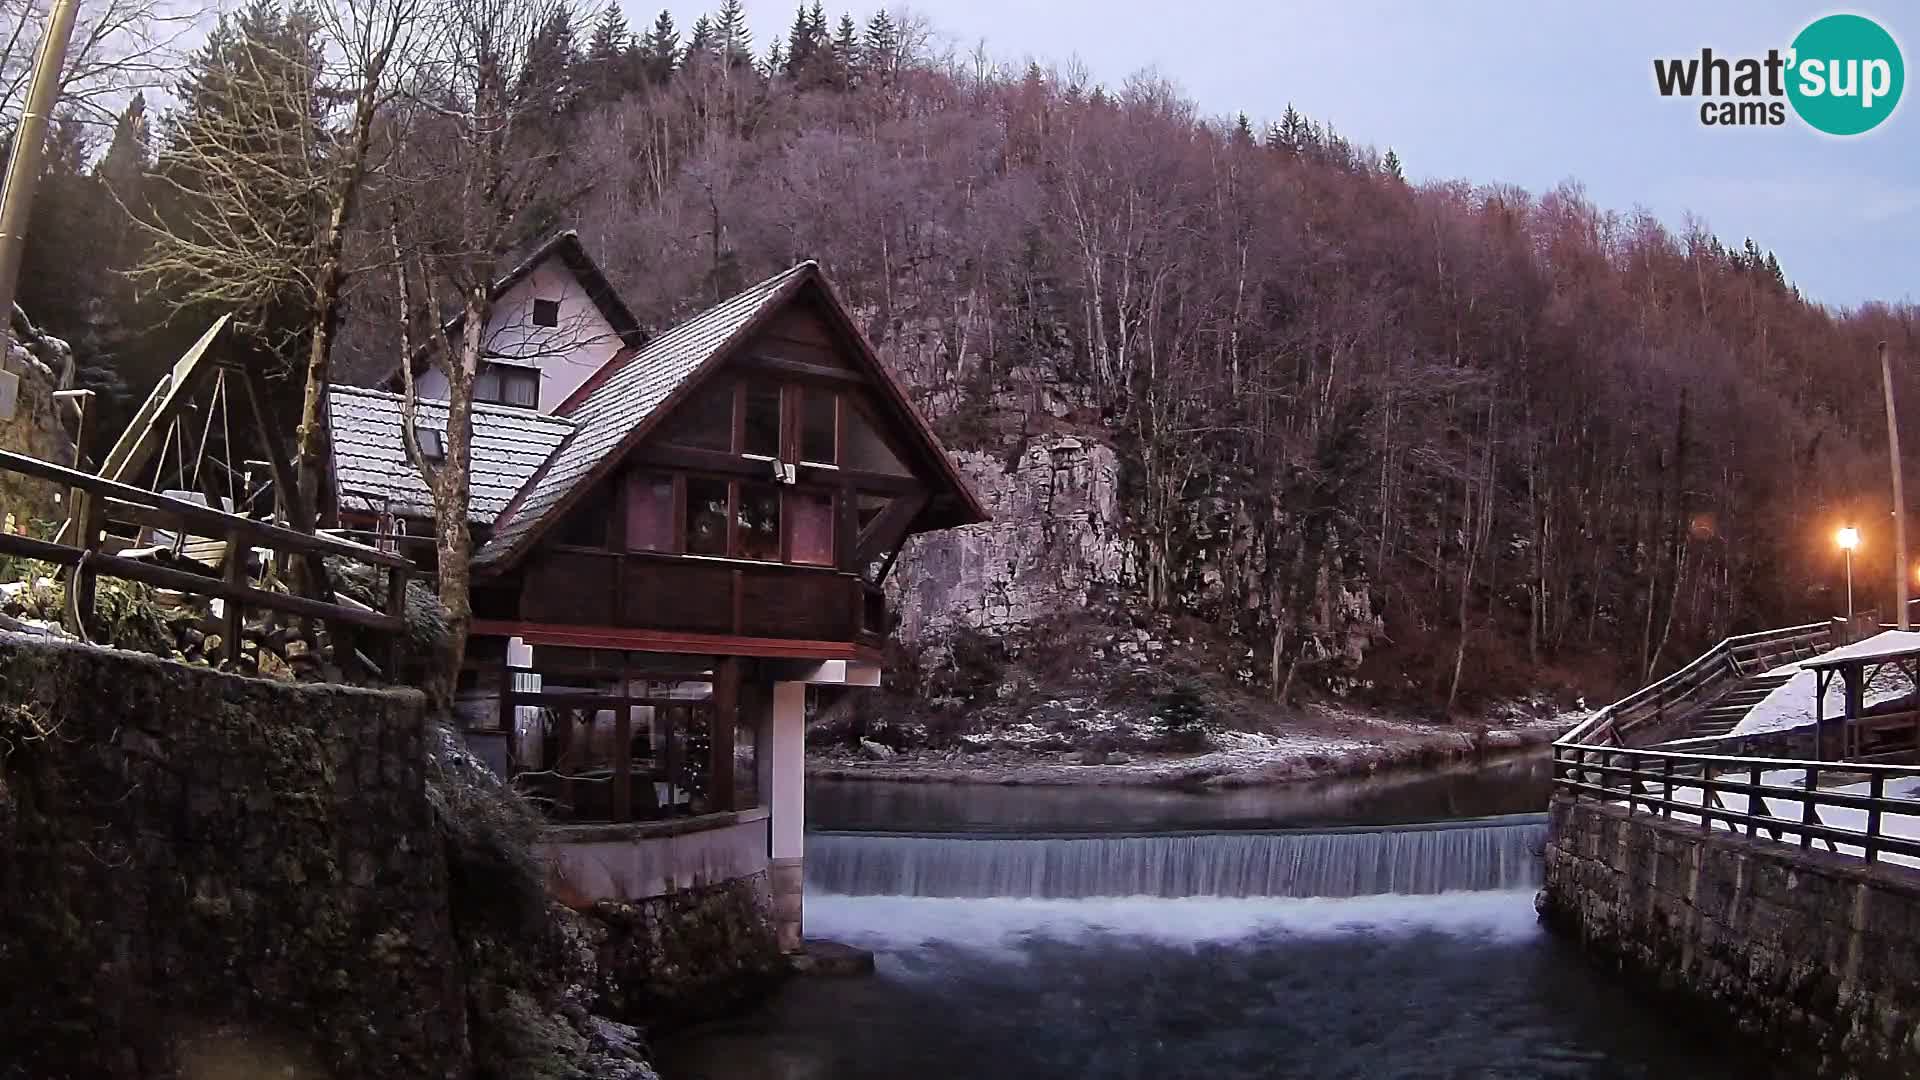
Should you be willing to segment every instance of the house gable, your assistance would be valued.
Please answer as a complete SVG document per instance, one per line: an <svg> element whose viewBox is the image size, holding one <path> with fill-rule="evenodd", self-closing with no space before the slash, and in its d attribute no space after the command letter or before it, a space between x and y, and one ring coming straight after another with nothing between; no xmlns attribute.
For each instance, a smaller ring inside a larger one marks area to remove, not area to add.
<svg viewBox="0 0 1920 1080"><path fill-rule="evenodd" d="M905 523L907 533L987 521L987 515L946 456L929 427L876 356L811 261L757 285L661 336L644 351L620 364L567 414L581 423L581 431L502 516L500 528L475 558L482 573L494 573L518 560L541 533L616 469L661 423L681 422L681 406L711 400L707 385L723 365L738 364L790 380L847 384L858 391L849 395L849 411L862 410L868 428L892 424L886 443L924 482L924 497ZM769 405L748 400L743 391L731 414L738 419L740 447L730 443L724 450L759 458L771 478L771 457L792 463L803 473L808 465L797 434L805 427L801 414L778 413L780 430L792 425L792 443L744 445L747 431L768 426L748 422L754 414L765 418ZM805 409L784 394L774 409ZM719 454L719 444L710 442L696 451Z"/></svg>
<svg viewBox="0 0 1920 1080"><path fill-rule="evenodd" d="M496 282L493 289L493 310L483 342L489 362L500 370L481 374L481 398L555 414L599 371L646 342L635 320L572 231L557 234ZM413 358L417 397L445 401L450 391L444 373L428 364L425 351ZM457 316L442 327L450 340L457 339L463 320ZM399 371L386 381L389 391L402 388Z"/></svg>

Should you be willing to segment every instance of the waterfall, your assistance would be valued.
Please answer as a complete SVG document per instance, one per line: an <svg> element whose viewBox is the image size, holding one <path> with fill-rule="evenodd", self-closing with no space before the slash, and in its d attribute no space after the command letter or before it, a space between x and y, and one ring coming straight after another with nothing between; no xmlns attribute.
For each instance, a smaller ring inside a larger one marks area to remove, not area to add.
<svg viewBox="0 0 1920 1080"><path fill-rule="evenodd" d="M1267 831L1125 835L909 834L818 832L808 836L805 864L807 887L818 892L848 895L1069 898L1131 896L1335 897L1527 888L1541 883L1540 851L1546 831L1544 814L1396 827L1369 827L1314 831Z"/></svg>

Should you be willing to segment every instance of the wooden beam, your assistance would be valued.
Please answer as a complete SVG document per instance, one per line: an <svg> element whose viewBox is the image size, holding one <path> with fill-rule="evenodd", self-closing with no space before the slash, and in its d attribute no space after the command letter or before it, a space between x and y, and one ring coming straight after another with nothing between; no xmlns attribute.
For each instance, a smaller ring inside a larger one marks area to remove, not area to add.
<svg viewBox="0 0 1920 1080"><path fill-rule="evenodd" d="M637 450L631 459L636 465L653 470L688 470L772 482L772 462L762 459L749 459L725 452L665 445L646 445ZM857 470L826 468L802 464L797 467L797 477L802 484L838 487L849 486L878 493L898 495L925 492L925 486L916 479Z"/></svg>
<svg viewBox="0 0 1920 1080"><path fill-rule="evenodd" d="M928 502L928 496L923 492L916 495L906 495L895 498L861 534L856 543L854 557L855 567L863 567L886 551L896 551L905 540L910 526Z"/></svg>
<svg viewBox="0 0 1920 1080"><path fill-rule="evenodd" d="M764 638L729 635L660 631L606 626L475 619L470 633L477 637L519 637L528 645L585 648L600 648L678 654L824 660L841 659L880 662L878 651L855 642Z"/></svg>
<svg viewBox="0 0 1920 1080"><path fill-rule="evenodd" d="M96 552L86 554L80 549L17 535L0 533L0 552L24 556L66 566L79 566L84 553L87 566L98 573L182 592L215 597L251 608L264 608L294 615L331 620L388 633L398 632L404 628L403 620L392 616L353 609L293 595L277 593L246 586L237 587L218 578Z"/></svg>
<svg viewBox="0 0 1920 1080"><path fill-rule="evenodd" d="M757 354L751 354L738 359L735 364L737 368L767 372L796 378L802 380L840 385L865 387L871 385L869 380L852 370L800 361Z"/></svg>
<svg viewBox="0 0 1920 1080"><path fill-rule="evenodd" d="M721 660L716 667L712 684L712 708L710 712L709 811L730 811L736 808L733 771L734 735L739 718L741 662L737 657L728 657Z"/></svg>

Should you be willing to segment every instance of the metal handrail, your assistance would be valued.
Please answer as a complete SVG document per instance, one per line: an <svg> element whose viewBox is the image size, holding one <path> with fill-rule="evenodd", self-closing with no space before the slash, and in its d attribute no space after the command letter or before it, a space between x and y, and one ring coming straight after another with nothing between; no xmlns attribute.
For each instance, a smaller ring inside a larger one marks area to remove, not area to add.
<svg viewBox="0 0 1920 1080"><path fill-rule="evenodd" d="M1886 853L1920 859L1920 800L1886 795L1887 781L1920 777L1920 766L1747 757L1567 743L1553 747L1553 784L1575 800L1588 797L1664 819L1697 815L1701 828L1710 829L1718 822L1737 835L1769 839L1810 849L1817 840L1834 853L1852 856L1842 846L1856 847L1866 862L1876 862ZM1821 774L1866 777L1867 794L1821 789ZM1864 830L1830 823L1820 817L1821 808L1866 812ZM1914 819L1913 835L1891 834L1884 828L1888 814ZM1801 809L1799 818L1777 816L1765 801L1769 798L1792 801ZM1763 783L1765 773L1799 769L1802 775L1797 784ZM1745 810L1736 810L1722 801L1720 795L1747 795ZM1698 804L1674 798L1692 789L1701 793Z"/></svg>

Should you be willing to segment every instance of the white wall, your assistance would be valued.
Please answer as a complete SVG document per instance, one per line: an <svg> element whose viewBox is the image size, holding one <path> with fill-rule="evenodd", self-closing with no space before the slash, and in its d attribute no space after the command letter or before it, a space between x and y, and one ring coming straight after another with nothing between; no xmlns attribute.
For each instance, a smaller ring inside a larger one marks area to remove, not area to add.
<svg viewBox="0 0 1920 1080"><path fill-rule="evenodd" d="M542 371L538 411L549 414L621 348L620 339L564 263L556 258L547 260L498 299L488 331L487 346L492 354L538 364ZM445 400L449 383L438 370L427 370L417 382L417 392L421 398ZM533 302L536 298L560 300L559 326L550 328L533 325Z"/></svg>

